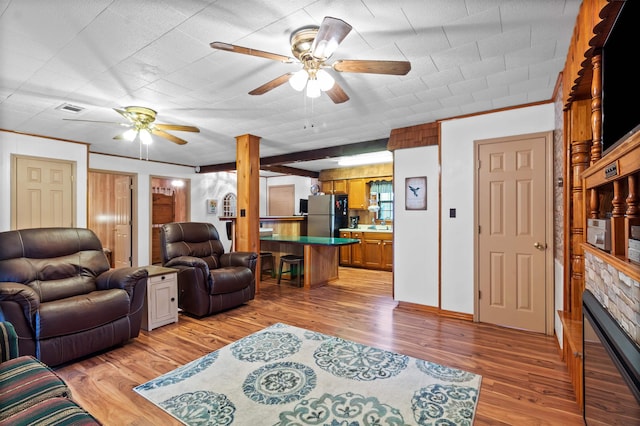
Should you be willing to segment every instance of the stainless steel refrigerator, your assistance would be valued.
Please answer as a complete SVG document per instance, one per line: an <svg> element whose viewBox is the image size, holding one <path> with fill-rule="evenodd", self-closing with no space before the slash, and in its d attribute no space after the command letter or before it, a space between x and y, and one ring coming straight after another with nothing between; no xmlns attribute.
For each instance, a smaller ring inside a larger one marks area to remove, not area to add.
<svg viewBox="0 0 640 426"><path fill-rule="evenodd" d="M344 228L348 228L348 208L347 195L318 195L314 196L310 196L308 201L307 236L340 237L339 229Z"/></svg>

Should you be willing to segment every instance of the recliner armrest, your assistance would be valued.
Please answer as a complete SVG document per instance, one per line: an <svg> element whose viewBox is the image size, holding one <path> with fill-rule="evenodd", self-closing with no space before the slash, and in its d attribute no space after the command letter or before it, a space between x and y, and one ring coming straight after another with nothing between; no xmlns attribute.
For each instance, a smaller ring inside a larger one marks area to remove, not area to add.
<svg viewBox="0 0 640 426"><path fill-rule="evenodd" d="M134 288L140 280L146 280L148 276L148 272L145 268L139 267L128 267L126 268L111 269L99 275L96 279L96 285L99 290L104 290L118 288L126 290L131 297Z"/></svg>
<svg viewBox="0 0 640 426"><path fill-rule="evenodd" d="M40 306L40 299L37 293L33 289L26 285L14 282L0 282L0 302L8 301L17 303L23 311L23 313L29 324L33 325L32 320L34 315L38 310Z"/></svg>
<svg viewBox="0 0 640 426"><path fill-rule="evenodd" d="M166 262L163 266L170 268L176 268L181 269L187 267L191 267L203 269L204 275L206 277L209 273L209 267L207 263L201 258L193 256L178 256Z"/></svg>
<svg viewBox="0 0 640 426"><path fill-rule="evenodd" d="M254 252L248 252L236 251L238 252L224 253L220 258L220 262L223 267L230 266L245 266L250 268L254 273L258 255Z"/></svg>

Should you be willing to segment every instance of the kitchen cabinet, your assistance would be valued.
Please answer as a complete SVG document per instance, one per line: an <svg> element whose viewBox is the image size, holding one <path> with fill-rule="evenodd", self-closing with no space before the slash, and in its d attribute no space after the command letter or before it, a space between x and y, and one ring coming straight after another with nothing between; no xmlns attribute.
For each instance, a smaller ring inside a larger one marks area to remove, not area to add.
<svg viewBox="0 0 640 426"><path fill-rule="evenodd" d="M329 194L333 194L333 181L321 181L319 182L320 186L320 192L322 193Z"/></svg>
<svg viewBox="0 0 640 426"><path fill-rule="evenodd" d="M364 266L362 236L362 232L356 231L351 231L351 238L355 238L360 240L360 242L356 244L351 245L351 266Z"/></svg>
<svg viewBox="0 0 640 426"><path fill-rule="evenodd" d="M334 180L333 183L333 188L334 194L347 194L347 181L346 179L343 179L339 180Z"/></svg>
<svg viewBox="0 0 640 426"><path fill-rule="evenodd" d="M352 248L351 244L346 246L340 246L340 257L339 261L341 266L349 266L351 263L351 252ZM351 235L352 233L349 231L340 231L340 238L352 238Z"/></svg>
<svg viewBox="0 0 640 426"><path fill-rule="evenodd" d="M347 179L347 185L348 203L349 209L363 210L367 208L368 204L366 185L365 179Z"/></svg>
<svg viewBox="0 0 640 426"><path fill-rule="evenodd" d="M320 181L320 191L326 194L347 194L347 179L342 179L338 180Z"/></svg>
<svg viewBox="0 0 640 426"><path fill-rule="evenodd" d="M340 231L340 238L353 238L361 240L359 243L346 246L342 246L340 249L340 266L364 266L363 260L362 239L362 232L358 231Z"/></svg>
<svg viewBox="0 0 640 426"><path fill-rule="evenodd" d="M382 256L381 269L391 271L393 268L393 247L392 234L388 234L389 239L382 239Z"/></svg>
<svg viewBox="0 0 640 426"><path fill-rule="evenodd" d="M362 240L363 241L364 261L364 266L373 269L392 270L392 256L393 252L392 247L392 234L383 232L364 232Z"/></svg>
<svg viewBox="0 0 640 426"><path fill-rule="evenodd" d="M342 247L340 251L340 262L341 266L352 266L365 268L391 271L393 266L393 234L390 232L373 232L351 231L341 231L340 238L356 238L360 240L360 243Z"/></svg>

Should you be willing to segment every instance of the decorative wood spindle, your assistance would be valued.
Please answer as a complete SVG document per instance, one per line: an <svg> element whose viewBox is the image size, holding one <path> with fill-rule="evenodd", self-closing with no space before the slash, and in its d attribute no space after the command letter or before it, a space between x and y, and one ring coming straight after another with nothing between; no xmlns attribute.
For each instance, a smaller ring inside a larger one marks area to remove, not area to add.
<svg viewBox="0 0 640 426"><path fill-rule="evenodd" d="M593 219L595 219L599 218L600 201L599 197L599 193L597 188L596 188L589 190L590 198L589 203L590 212L589 217Z"/></svg>
<svg viewBox="0 0 640 426"><path fill-rule="evenodd" d="M624 216L625 212L625 205L623 195L623 181L619 179L613 181L612 215L610 220L611 234L611 253L614 255L625 255L625 241L626 241L624 233L625 220Z"/></svg>
<svg viewBox="0 0 640 426"><path fill-rule="evenodd" d="M627 218L634 219L640 218L640 198L637 191L637 175L629 175L627 179L628 183L628 193L626 201L627 208L625 213Z"/></svg>
<svg viewBox="0 0 640 426"><path fill-rule="evenodd" d="M591 157L590 159L592 164L599 160L602 154L602 140L601 136L602 124L601 103L602 99L602 71L601 67L602 63L602 57L599 52L591 58L593 70L593 75L591 87L591 128L592 132Z"/></svg>
<svg viewBox="0 0 640 426"><path fill-rule="evenodd" d="M640 226L640 197L638 194L637 179L640 174L636 173L637 174L632 174L627 177L628 194L626 200L627 209L626 209L624 223L624 231L625 241L629 241L631 237L631 226ZM629 246L628 242L624 248L625 259L630 259Z"/></svg>

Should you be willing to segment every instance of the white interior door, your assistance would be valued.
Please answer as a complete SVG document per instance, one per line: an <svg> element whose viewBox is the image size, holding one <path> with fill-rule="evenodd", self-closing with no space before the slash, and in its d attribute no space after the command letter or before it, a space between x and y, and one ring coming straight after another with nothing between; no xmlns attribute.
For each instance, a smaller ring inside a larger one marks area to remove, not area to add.
<svg viewBox="0 0 640 426"><path fill-rule="evenodd" d="M14 156L12 209L13 213L12 222L13 229L37 228L46 227L70 227L75 225L74 214L75 210L74 201L74 187L73 183L74 167L74 162L28 157Z"/></svg>
<svg viewBox="0 0 640 426"><path fill-rule="evenodd" d="M546 332L547 292L547 209L552 208L546 203L547 173L547 146L545 136L532 136L509 140L485 141L477 144L477 156L479 163L477 174L478 190L478 269L478 317L480 321L539 332Z"/></svg>

